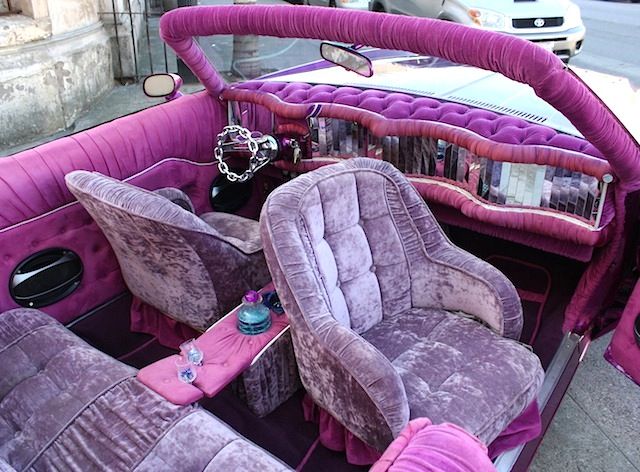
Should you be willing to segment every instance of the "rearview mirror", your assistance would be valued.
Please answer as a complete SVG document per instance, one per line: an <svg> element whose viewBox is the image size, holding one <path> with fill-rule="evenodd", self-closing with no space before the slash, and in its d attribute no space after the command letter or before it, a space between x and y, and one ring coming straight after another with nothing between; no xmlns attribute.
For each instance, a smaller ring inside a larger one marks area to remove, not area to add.
<svg viewBox="0 0 640 472"><path fill-rule="evenodd" d="M332 63L366 77L371 77L373 74L372 64L369 58L351 48L333 43L322 42L320 46L320 53L322 58Z"/></svg>
<svg viewBox="0 0 640 472"><path fill-rule="evenodd" d="M167 100L172 100L183 95L179 90L183 82L181 77L179 75L168 73L160 73L147 76L143 82L143 90L146 95L153 98L163 97Z"/></svg>

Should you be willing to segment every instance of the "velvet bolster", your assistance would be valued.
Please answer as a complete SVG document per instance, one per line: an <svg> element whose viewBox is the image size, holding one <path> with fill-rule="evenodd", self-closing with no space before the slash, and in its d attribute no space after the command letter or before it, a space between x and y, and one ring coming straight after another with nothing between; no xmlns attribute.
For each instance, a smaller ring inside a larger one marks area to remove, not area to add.
<svg viewBox="0 0 640 472"><path fill-rule="evenodd" d="M490 472L496 470L487 455L487 448L476 438L458 426L448 423L433 425L428 418L418 418L410 422L396 439L392 443L382 456L371 468L369 472L421 472L425 471L436 472Z"/></svg>

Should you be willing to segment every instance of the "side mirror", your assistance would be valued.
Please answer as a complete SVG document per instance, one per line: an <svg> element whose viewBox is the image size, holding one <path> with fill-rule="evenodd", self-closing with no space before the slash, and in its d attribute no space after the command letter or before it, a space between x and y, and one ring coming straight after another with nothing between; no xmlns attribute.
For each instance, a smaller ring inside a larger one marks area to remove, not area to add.
<svg viewBox="0 0 640 472"><path fill-rule="evenodd" d="M143 80L143 90L146 95L152 98L164 97L168 101L181 97L182 93L179 90L183 82L182 78L178 75L169 73L161 73L148 76Z"/></svg>
<svg viewBox="0 0 640 472"><path fill-rule="evenodd" d="M352 48L328 42L322 42L320 46L320 54L322 58L332 63L354 72L365 77L372 77L373 71L371 60L362 54Z"/></svg>

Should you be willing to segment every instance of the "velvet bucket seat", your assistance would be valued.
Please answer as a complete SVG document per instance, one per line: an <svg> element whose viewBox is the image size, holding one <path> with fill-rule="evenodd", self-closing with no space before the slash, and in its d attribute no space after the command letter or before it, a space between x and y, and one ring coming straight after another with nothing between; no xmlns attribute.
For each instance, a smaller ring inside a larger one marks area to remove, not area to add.
<svg viewBox="0 0 640 472"><path fill-rule="evenodd" d="M187 196L180 198L175 189L154 193L105 176L95 172L75 171L64 177L69 189L94 219L109 241L118 259L125 282L132 293L166 315L199 331L203 331L238 304L245 291L260 288L269 281L260 241L258 223L253 220L226 213L205 213L199 217L183 208L193 208ZM178 203L169 203L168 198Z"/></svg>
<svg viewBox="0 0 640 472"><path fill-rule="evenodd" d="M195 215L189 197L178 189L166 188L151 192L94 172L74 171L65 176L67 186L104 232L118 259L125 282L132 293L145 302L172 318L202 332L239 304L246 290L258 290L269 282L270 276L264 259L257 221L231 214L216 212ZM239 388L239 395L245 398L250 409L259 416L266 415L291 396L300 386L289 334L285 333L244 372Z"/></svg>
<svg viewBox="0 0 640 472"><path fill-rule="evenodd" d="M290 319L294 349L303 384L315 402L366 443L382 452L412 418L427 417L434 423L450 422L461 426L488 444L535 399L544 377L538 357L517 341L522 327L522 308L514 287L498 270L451 244L416 191L402 174L386 162L356 157L303 175L273 191L262 210L261 231L265 254L276 287Z"/></svg>

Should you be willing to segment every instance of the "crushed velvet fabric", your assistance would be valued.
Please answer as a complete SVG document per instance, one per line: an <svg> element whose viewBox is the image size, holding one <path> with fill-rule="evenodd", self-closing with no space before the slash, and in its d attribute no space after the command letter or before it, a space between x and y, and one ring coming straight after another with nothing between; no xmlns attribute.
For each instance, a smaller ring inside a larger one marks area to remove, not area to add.
<svg viewBox="0 0 640 472"><path fill-rule="evenodd" d="M168 199L173 203L179 206L185 210L195 214L195 208L191 200L187 194L181 190L177 188L173 187L164 187L159 189L154 190L154 192L161 196Z"/></svg>
<svg viewBox="0 0 640 472"><path fill-rule="evenodd" d="M135 470L171 470L202 471L216 464L223 470L240 470L235 467L248 465L247 470L255 464L264 471L279 471L290 470L285 465L240 436L210 414L191 406L175 406L135 380L135 370L94 349L41 311L20 308L0 314L0 470L11 467L17 470L64 470L77 471L100 470L120 471Z"/></svg>
<svg viewBox="0 0 640 472"><path fill-rule="evenodd" d="M70 190L87 210L105 234L118 258L126 284L134 295L169 316L202 332L237 304L246 290L262 287L270 279L262 253L254 244L258 234L257 222L243 218L246 233L250 235L246 240L224 235L193 214L176 205L169 204L162 196L98 174L85 171L74 171L64 178ZM235 222L224 227L238 225L239 217L226 215L216 221L231 219Z"/></svg>
<svg viewBox="0 0 640 472"><path fill-rule="evenodd" d="M237 247L246 254L253 254L262 250L262 244L260 239L259 226L259 222L232 214L221 212L211 212L200 215L200 218L217 231L229 242Z"/></svg>
<svg viewBox="0 0 640 472"><path fill-rule="evenodd" d="M444 424L434 425L428 418L419 418L411 421L384 453L382 457L372 466L369 472L496 472L495 468L488 456L486 446L468 432L453 424Z"/></svg>
<svg viewBox="0 0 640 472"><path fill-rule="evenodd" d="M260 356L258 361L248 367L234 385L237 395L246 401L248 408L260 418L270 413L292 396L301 386L290 333L288 330L279 336Z"/></svg>
<svg viewBox="0 0 640 472"><path fill-rule="evenodd" d="M523 345L499 336L475 321L441 309L413 308L404 313L387 318L362 335L364 339L374 345L390 361L402 379L411 409L411 418L427 417L435 423L450 422L461 426L487 444L497 437L534 399L543 379L543 373L537 358Z"/></svg>
<svg viewBox="0 0 640 472"><path fill-rule="evenodd" d="M522 326L522 311L517 293L506 277L490 265L451 245L417 192L402 174L386 162L357 158L300 176L273 192L262 209L261 230L265 255L281 299L290 319L295 352L303 385L316 403L369 445L382 451L413 417L422 416L469 426L489 442L533 400L542 380L542 369L536 356L509 338L519 338ZM433 342L410 334L412 327L433 338ZM488 328L464 316L480 319ZM487 410L473 409L480 402ZM465 370L465 365L476 366L476 370Z"/></svg>
<svg viewBox="0 0 640 472"><path fill-rule="evenodd" d="M248 440L240 436L221 421L201 409L194 412L183 418L173 426L134 470L137 472L165 470L170 471L245 471L254 470L264 472L279 472L290 471L290 468Z"/></svg>
<svg viewBox="0 0 640 472"><path fill-rule="evenodd" d="M0 459L0 472L15 472L17 471L6 462L1 458Z"/></svg>

